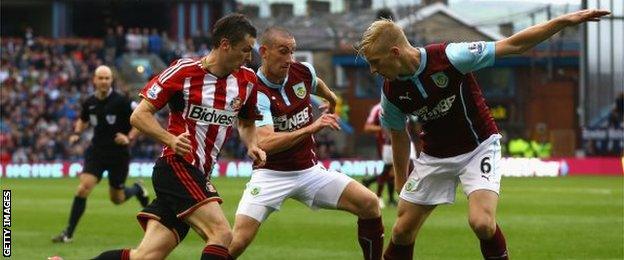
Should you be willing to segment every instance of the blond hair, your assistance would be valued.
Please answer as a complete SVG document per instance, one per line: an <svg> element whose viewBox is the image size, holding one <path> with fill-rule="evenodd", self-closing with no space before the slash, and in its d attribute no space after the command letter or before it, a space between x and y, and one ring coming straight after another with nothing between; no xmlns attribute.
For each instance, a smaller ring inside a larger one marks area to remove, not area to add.
<svg viewBox="0 0 624 260"><path fill-rule="evenodd" d="M387 19L379 19L381 20L374 21L366 30L363 34L362 39L356 48L358 52L358 55L366 56L385 47L410 45L404 33L402 28L391 20Z"/></svg>

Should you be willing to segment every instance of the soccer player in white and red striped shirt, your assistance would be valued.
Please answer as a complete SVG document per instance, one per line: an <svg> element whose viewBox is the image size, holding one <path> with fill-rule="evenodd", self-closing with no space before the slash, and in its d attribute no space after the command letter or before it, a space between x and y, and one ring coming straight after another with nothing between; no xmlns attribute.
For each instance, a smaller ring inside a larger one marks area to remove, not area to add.
<svg viewBox="0 0 624 260"><path fill-rule="evenodd" d="M220 19L213 29L213 50L206 56L200 59L180 59L150 81L140 93L143 99L131 117L131 123L137 128L165 145L162 155L156 162L152 177L156 199L136 216L146 232L138 248L106 251L95 259L163 259L183 240L191 226L207 241L201 259L231 259L227 249L232 239L230 226L220 207L222 201L210 180L210 175L223 144L231 132L233 123L238 122L238 129L242 140L248 148L248 155L256 165L263 165L266 159L265 153L257 147L254 121L258 115L256 107L256 78L254 72L242 65L250 61L252 48L255 42L256 30L247 18L239 14L233 14ZM170 106L169 125L165 130L156 121L154 114L166 105Z"/></svg>

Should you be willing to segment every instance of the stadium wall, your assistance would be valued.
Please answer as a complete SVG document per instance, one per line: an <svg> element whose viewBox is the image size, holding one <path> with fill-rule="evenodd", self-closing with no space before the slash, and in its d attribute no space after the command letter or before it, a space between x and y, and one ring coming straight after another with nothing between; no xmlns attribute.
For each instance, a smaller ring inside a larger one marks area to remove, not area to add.
<svg viewBox="0 0 624 260"><path fill-rule="evenodd" d="M508 177L549 177L583 175L601 175L624 176L624 158L613 157L595 158L563 158L548 160L542 160L534 158L503 158L500 164L502 175ZM82 162L61 162L41 163L31 164L27 163L21 164L0 164L0 177L5 178L57 178L76 177L83 169ZM383 168L384 163L379 160L342 159L338 160L327 160L321 161L326 168L339 171L353 177L380 174ZM250 177L252 172L252 165L250 161L232 160L222 160L216 166L212 173L212 177ZM129 177L150 177L154 163L146 161L134 161L130 164Z"/></svg>

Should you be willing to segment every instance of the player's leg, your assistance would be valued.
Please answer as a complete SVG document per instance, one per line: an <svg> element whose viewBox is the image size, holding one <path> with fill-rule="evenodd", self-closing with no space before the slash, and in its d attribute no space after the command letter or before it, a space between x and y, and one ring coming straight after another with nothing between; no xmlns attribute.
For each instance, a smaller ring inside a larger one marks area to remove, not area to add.
<svg viewBox="0 0 624 260"><path fill-rule="evenodd" d="M384 253L384 259L412 259L415 240L420 229L430 214L435 209L436 205L454 202L457 183L457 169L453 167L454 162L442 159L431 157L424 154L415 162L414 167L401 191L398 206L398 217L393 227L391 240L387 248Z"/></svg>
<svg viewBox="0 0 624 260"><path fill-rule="evenodd" d="M229 247L229 251L231 256L235 258L239 257L251 243L255 237L260 227L261 222L252 217L242 214L237 214L235 218L235 222L233 230L233 239ZM263 206L257 206L261 207L267 208Z"/></svg>
<svg viewBox="0 0 624 260"><path fill-rule="evenodd" d="M164 204L156 199L138 214L137 218L142 227L145 231L144 237L139 245L136 249L132 249L126 248L102 252L95 260L130 259L165 259L184 238L188 232L190 226L176 217L175 213Z"/></svg>
<svg viewBox="0 0 624 260"><path fill-rule="evenodd" d="M72 204L70 211L70 214L67 227L58 235L52 238L53 243L66 243L71 241L77 225L86 208L86 202L87 198L100 180L102 172L101 168L95 167L93 163L89 163L85 162L85 170L89 170L79 174L79 183Z"/></svg>
<svg viewBox="0 0 624 260"><path fill-rule="evenodd" d="M383 194L384 188L389 179L389 172L391 171L392 165L390 164L385 164L383 170L381 174L377 176L377 189L376 194L378 198L378 202L381 208L385 208L385 204L383 201Z"/></svg>
<svg viewBox="0 0 624 260"><path fill-rule="evenodd" d="M121 204L135 196L140 203L142 207L146 207L149 202L148 191L141 181L136 182L129 187L124 186L127 178L129 170L129 156L124 155L118 159L108 162L107 167L109 174L109 193L111 202L116 205Z"/></svg>
<svg viewBox="0 0 624 260"><path fill-rule="evenodd" d="M291 173L277 172L265 169L254 170L251 180L247 184L237 209L233 231L233 239L228 250L233 257L239 257L251 243L255 237L261 225L269 216L273 212L278 209L287 197L296 187L298 175L297 173Z"/></svg>
<svg viewBox="0 0 624 260"><path fill-rule="evenodd" d="M469 223L472 229L480 241L481 252L485 259L507 259L508 255L505 238L502 231L496 223L496 211L498 199L498 194L492 191L486 190L478 190L473 192L469 196Z"/></svg>
<svg viewBox="0 0 624 260"><path fill-rule="evenodd" d="M381 255L383 250L383 235L384 229L381 216L381 212L379 206L377 196L360 184L352 180L343 191L337 204L337 208L343 210L350 212L358 217L358 241L363 252L364 259L381 259Z"/></svg>
<svg viewBox="0 0 624 260"><path fill-rule="evenodd" d="M202 253L202 259L226 259L230 257L227 249L231 241L232 237L230 226L219 205L222 201L216 189L199 169L189 163L179 156L168 156L158 160L155 167L155 173L152 178L157 197L173 209L177 218L182 220L191 225L196 232L206 239L206 244Z"/></svg>
<svg viewBox="0 0 624 260"><path fill-rule="evenodd" d="M372 192L361 184L353 180L344 174L333 171L329 171L320 166L316 166L308 173L301 177L302 181L299 183L299 187L305 187L302 193L295 198L314 208L341 209L352 213L358 217L358 241L363 253L364 259L381 259L381 255L383 248L383 234L384 230L379 206L377 196Z"/></svg>
<svg viewBox="0 0 624 260"><path fill-rule="evenodd" d="M392 165L390 165L390 168L388 173L388 177L386 183L388 187L388 204L392 206L396 206L398 204L397 203L394 196L395 196L395 191L394 180L395 176L394 171Z"/></svg>
<svg viewBox="0 0 624 260"><path fill-rule="evenodd" d="M464 168L460 175L460 179L469 202L469 223L472 229L480 241L481 251L485 259L508 259L508 254L505 238L500 228L496 223L496 210L498 202L501 178L499 164L501 157L501 149L499 141L500 135L494 135L477 147L473 157Z"/></svg>
<svg viewBox="0 0 624 260"><path fill-rule="evenodd" d="M156 220L148 220L144 236L139 246L135 249L128 248L106 251L94 258L94 260L109 260L152 259L165 259L173 250L178 244L174 233L169 229Z"/></svg>
<svg viewBox="0 0 624 260"><path fill-rule="evenodd" d="M365 177L362 179L362 183L365 187L369 188L371 184L377 181L377 179L378 175L372 175L374 176L369 176Z"/></svg>
<svg viewBox="0 0 624 260"><path fill-rule="evenodd" d="M202 260L211 259L227 259L231 257L228 252L228 248L232 240L232 232L228 221L225 217L219 204L217 201L212 201L198 207L189 214L185 219L195 230L201 232L200 235L207 240L202 255Z"/></svg>
<svg viewBox="0 0 624 260"><path fill-rule="evenodd" d="M412 259L414 249L414 245L417 234L427 218L435 208L435 205L419 205L406 201L401 198L398 204L398 216L392 230L392 234L390 242L384 253L384 259L395 260Z"/></svg>

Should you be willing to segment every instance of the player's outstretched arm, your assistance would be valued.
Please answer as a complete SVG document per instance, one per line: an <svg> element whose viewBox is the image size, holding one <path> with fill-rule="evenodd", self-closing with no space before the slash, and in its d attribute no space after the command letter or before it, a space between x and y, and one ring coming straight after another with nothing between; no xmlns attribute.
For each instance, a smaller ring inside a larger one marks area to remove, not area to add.
<svg viewBox="0 0 624 260"><path fill-rule="evenodd" d="M409 158L410 148L411 142L406 130L390 130L391 136L391 140L393 160L393 165L395 173L395 184L396 190L399 194L409 174L408 169Z"/></svg>
<svg viewBox="0 0 624 260"><path fill-rule="evenodd" d="M590 21L599 21L602 16L609 15L611 12L607 10L588 9L566 14L536 25L529 27L505 39L496 42L495 51L496 58L508 55L520 54L526 51L560 31L567 26L571 26Z"/></svg>
<svg viewBox="0 0 624 260"><path fill-rule="evenodd" d="M248 149L247 155L253 160L255 166L263 166L266 161L266 154L263 150L258 147L257 142L256 133L255 120L251 119L251 120L247 119L239 118L238 127L240 138Z"/></svg>
<svg viewBox="0 0 624 260"><path fill-rule="evenodd" d="M161 143L170 147L179 155L184 155L191 151L190 135L189 135L188 131L177 136L174 135L163 129L154 116L157 111L157 108L146 100L142 100L132 114L130 120L132 126L137 128L138 130L155 139Z"/></svg>
<svg viewBox="0 0 624 260"><path fill-rule="evenodd" d="M323 80L317 77L317 90L315 94L323 98L329 102L329 105L327 109L327 113L333 114L335 112L335 108L337 101L338 100L336 95L331 90Z"/></svg>
<svg viewBox="0 0 624 260"><path fill-rule="evenodd" d="M273 125L265 125L257 128L258 146L268 154L274 154L288 149L294 146L309 136L325 128L328 128L336 130L340 130L340 127L338 123L338 116L334 114L322 114L316 121L309 125L300 129L290 132L274 132Z"/></svg>

